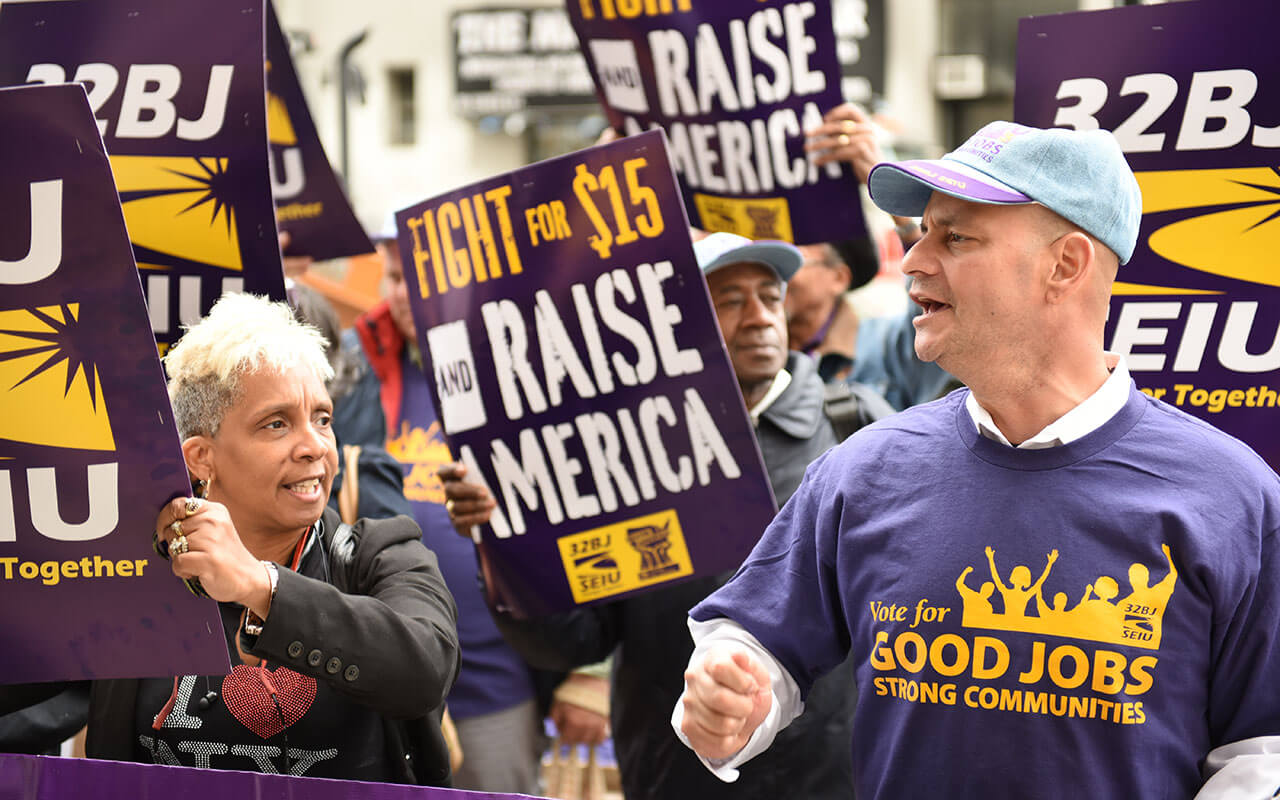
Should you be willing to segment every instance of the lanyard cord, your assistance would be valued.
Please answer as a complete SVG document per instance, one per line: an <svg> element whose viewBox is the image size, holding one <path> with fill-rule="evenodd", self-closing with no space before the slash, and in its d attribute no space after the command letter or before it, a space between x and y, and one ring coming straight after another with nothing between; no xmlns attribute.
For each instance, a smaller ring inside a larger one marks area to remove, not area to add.
<svg viewBox="0 0 1280 800"><path fill-rule="evenodd" d="M287 736L287 724L278 696L278 690L270 673L266 668L266 659L261 659L257 667L249 667L268 693L282 727L282 759L284 770L279 774L286 775L291 774L291 764ZM165 704L157 714L152 724L153 730L160 731L171 714L179 693L180 676L174 676L171 694ZM290 569L296 572L313 536L318 533L319 520L299 539L290 560ZM247 609L242 611L239 625L243 626Z"/></svg>

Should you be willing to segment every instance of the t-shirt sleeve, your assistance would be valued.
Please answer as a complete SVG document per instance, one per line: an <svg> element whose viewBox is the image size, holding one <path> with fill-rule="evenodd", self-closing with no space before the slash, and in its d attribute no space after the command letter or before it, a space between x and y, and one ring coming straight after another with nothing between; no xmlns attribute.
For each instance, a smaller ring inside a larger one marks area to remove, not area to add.
<svg viewBox="0 0 1280 800"><path fill-rule="evenodd" d="M1260 536L1258 551L1240 560L1257 564L1257 572L1245 582L1235 607L1222 610L1214 625L1209 717L1210 735L1214 747L1256 737L1280 735L1280 691L1276 686L1276 677L1280 673L1280 531L1274 529Z"/></svg>
<svg viewBox="0 0 1280 800"><path fill-rule="evenodd" d="M691 610L690 617L699 622L722 616L740 624L769 650L795 679L804 697L816 679L840 663L849 649L848 629L840 602L835 553L839 537L844 501L835 480L839 473L837 447L811 464L801 485L779 513L733 578Z"/></svg>

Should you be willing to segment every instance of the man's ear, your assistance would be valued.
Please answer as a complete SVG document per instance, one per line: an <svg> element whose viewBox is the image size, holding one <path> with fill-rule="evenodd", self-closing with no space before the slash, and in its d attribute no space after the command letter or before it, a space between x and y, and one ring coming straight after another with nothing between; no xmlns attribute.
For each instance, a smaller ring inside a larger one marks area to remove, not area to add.
<svg viewBox="0 0 1280 800"><path fill-rule="evenodd" d="M211 481L214 477L213 470L213 463L214 443L212 438L204 435L195 435L182 442L181 448L188 471L193 478L199 480Z"/></svg>
<svg viewBox="0 0 1280 800"><path fill-rule="evenodd" d="M1078 230L1064 235L1051 244L1051 252L1054 259L1054 265L1047 284L1047 300L1051 303L1057 303L1074 294L1087 284L1090 276L1097 267L1097 254L1094 243L1088 235Z"/></svg>
<svg viewBox="0 0 1280 800"><path fill-rule="evenodd" d="M832 265L836 275L836 282L842 292L849 291L852 285L853 275L851 268L844 261L839 261Z"/></svg>

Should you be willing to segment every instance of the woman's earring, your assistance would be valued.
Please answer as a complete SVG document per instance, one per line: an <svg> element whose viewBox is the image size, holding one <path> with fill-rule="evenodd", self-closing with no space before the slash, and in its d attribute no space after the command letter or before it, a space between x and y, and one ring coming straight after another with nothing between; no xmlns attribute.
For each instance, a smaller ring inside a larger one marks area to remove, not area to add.
<svg viewBox="0 0 1280 800"><path fill-rule="evenodd" d="M207 500L211 486L212 480L201 479L196 481L196 486L195 490L196 496Z"/></svg>

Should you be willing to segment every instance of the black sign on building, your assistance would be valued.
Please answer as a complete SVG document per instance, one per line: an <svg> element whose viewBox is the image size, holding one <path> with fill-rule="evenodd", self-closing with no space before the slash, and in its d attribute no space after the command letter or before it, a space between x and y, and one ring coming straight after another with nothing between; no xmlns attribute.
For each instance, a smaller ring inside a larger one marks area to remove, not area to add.
<svg viewBox="0 0 1280 800"><path fill-rule="evenodd" d="M837 42L837 53L842 75L842 92L845 99L871 109L875 101L885 96L885 0L832 0L833 23Z"/></svg>
<svg viewBox="0 0 1280 800"><path fill-rule="evenodd" d="M472 117L507 114L534 107L577 105L594 105L596 101L593 84L580 51L579 44L563 7L545 8L492 8L459 10L452 15L457 106L462 115Z"/></svg>

